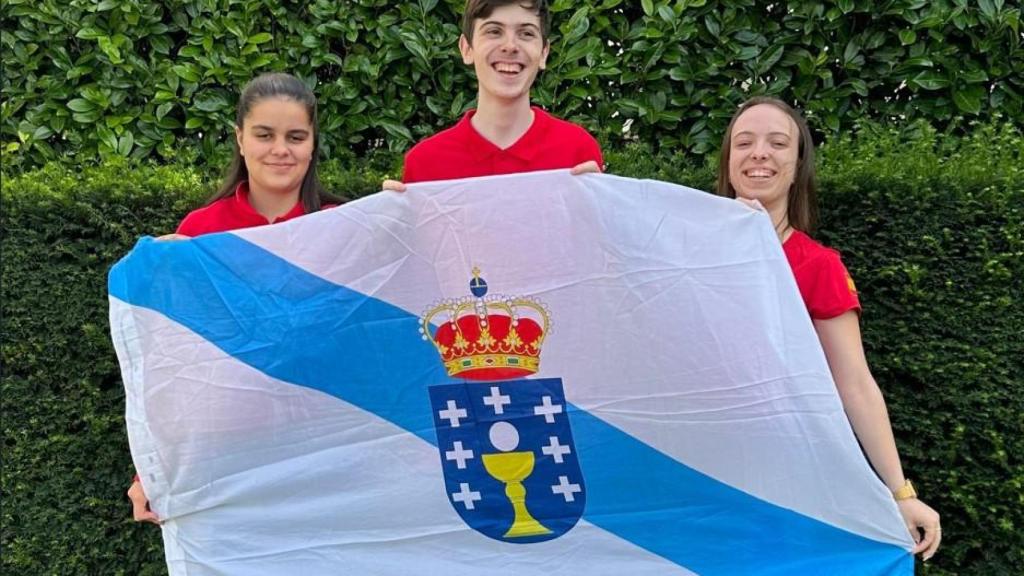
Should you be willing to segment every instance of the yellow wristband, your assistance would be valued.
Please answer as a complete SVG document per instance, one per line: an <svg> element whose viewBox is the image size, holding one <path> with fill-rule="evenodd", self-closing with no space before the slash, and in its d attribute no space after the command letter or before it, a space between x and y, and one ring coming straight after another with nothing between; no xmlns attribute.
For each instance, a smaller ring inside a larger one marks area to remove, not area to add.
<svg viewBox="0 0 1024 576"><path fill-rule="evenodd" d="M917 498L917 493L913 485L909 480L905 480L905 483L899 488L893 492L894 499L898 501Z"/></svg>

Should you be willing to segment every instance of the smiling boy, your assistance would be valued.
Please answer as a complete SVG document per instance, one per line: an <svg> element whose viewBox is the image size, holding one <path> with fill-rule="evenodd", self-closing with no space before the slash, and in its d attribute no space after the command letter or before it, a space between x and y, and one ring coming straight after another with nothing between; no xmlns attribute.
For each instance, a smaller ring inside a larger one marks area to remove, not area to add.
<svg viewBox="0 0 1024 576"><path fill-rule="evenodd" d="M405 183L567 168L573 168L573 173L598 172L604 165L598 142L582 127L556 118L530 103L530 89L539 71L544 69L549 51L548 34L550 18L546 0L467 0L459 46L464 63L473 66L478 80L477 109L468 111L456 125L418 143L405 156L403 179Z"/></svg>

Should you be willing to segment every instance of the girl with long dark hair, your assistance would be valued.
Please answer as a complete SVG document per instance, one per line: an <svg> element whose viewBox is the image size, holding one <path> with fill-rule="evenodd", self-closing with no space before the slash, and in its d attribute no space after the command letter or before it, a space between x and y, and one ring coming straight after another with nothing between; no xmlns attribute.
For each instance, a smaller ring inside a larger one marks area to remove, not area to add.
<svg viewBox="0 0 1024 576"><path fill-rule="evenodd" d="M822 346L845 411L871 465L893 494L901 514L916 544L913 552L928 560L938 548L941 538L939 515L918 498L912 485L904 476L884 398L868 367L862 343L859 321L860 303L854 283L836 251L822 245L809 236L816 224L817 205L813 140L805 121L792 107L775 98L759 97L746 101L736 112L723 138L718 175L718 195L739 199L767 212L772 221Z"/></svg>
<svg viewBox="0 0 1024 576"><path fill-rule="evenodd" d="M243 89L237 106L234 156L221 187L204 206L188 214L179 225L175 234L163 235L160 240L179 240L201 235L281 222L340 203L340 199L324 192L317 175L319 136L316 98L300 79L286 73L267 73L254 78ZM136 475L127 494L133 505L133 516L136 521L159 522L159 518L150 510L141 479Z"/></svg>

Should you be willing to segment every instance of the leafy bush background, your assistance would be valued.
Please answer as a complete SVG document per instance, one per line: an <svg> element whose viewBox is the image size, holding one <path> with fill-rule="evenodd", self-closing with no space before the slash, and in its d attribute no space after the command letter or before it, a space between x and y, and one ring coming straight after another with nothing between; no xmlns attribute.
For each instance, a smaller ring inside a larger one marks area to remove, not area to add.
<svg viewBox="0 0 1024 576"><path fill-rule="evenodd" d="M66 154L81 161L120 156L221 164L238 89L258 71L287 70L306 78L320 98L327 155L348 148L360 155L372 148L404 149L409 143L452 123L473 102L474 80L457 56L458 15L464 0L363 0L295 2L269 0L7 0L0 5L3 76L0 135L8 166L29 168ZM746 0L552 0L555 23L551 59L534 92L536 102L586 125L612 147L631 139L700 154L713 149L734 106L752 93L769 93L803 105L817 130L829 133L851 128L863 117L904 120L922 117L941 127L1000 109L1008 121L1024 125L1024 49L1021 45L1020 4L1001 0L828 0L777 2Z"/></svg>
<svg viewBox="0 0 1024 576"><path fill-rule="evenodd" d="M864 337L873 369L887 397L905 468L943 517L945 544L924 574L994 576L1018 574L1024 562L1024 316L1024 136L1004 123L975 127L971 138L950 138L920 124L899 131L866 124L853 136L831 140L821 151L824 220L819 236L841 250L862 292ZM123 423L123 390L108 333L105 277L109 266L128 251L139 235L167 232L214 187L196 167L138 165L117 160L105 166L76 169L57 164L4 181L0 224L2 260L3 374L0 398L3 413L2 568L8 574L164 574L162 544L154 526L133 524L124 494L132 472ZM657 178L709 189L714 177L711 167L636 144L607 154L610 170L623 175ZM400 162L399 155L380 150L364 160L330 161L324 171L328 186L353 198L373 191Z"/></svg>
<svg viewBox="0 0 1024 576"><path fill-rule="evenodd" d="M701 156L714 149L735 104L753 94L770 93L801 104L817 133L830 136L820 158L823 194L822 239L841 249L862 291L864 336L874 371L886 394L905 466L944 518L945 545L925 574L1017 575L1024 560L1024 281L1024 151L1024 68L1019 3L996 0L799 0L785 3L748 0L553 0L552 60L534 89L534 101L585 125L604 142L610 171L711 189L714 173ZM155 528L131 523L124 494L131 471L123 425L123 391L107 330L105 272L142 234L167 232L212 190L213 174L223 166L237 91L257 71L289 70L314 85L320 101L328 186L352 198L375 190L384 176L399 174L400 152L412 142L454 122L472 103L476 83L456 55L460 0L282 2L278 0L6 0L0 4L0 157L3 161L0 225L3 452L0 566L10 574L163 574L162 546Z"/></svg>

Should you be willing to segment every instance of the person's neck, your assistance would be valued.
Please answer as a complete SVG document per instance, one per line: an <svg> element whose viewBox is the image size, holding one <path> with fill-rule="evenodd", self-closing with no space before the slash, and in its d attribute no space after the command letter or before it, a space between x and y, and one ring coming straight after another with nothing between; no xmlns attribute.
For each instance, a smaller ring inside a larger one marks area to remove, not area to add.
<svg viewBox="0 0 1024 576"><path fill-rule="evenodd" d="M272 223L277 219L291 211L299 199L299 190L283 193L254 189L250 183L248 200L253 209Z"/></svg>
<svg viewBox="0 0 1024 576"><path fill-rule="evenodd" d="M781 202L766 208L774 227L780 242L785 243L792 233L793 229L789 221L788 214L788 208L786 203Z"/></svg>
<svg viewBox="0 0 1024 576"><path fill-rule="evenodd" d="M471 119L471 125L480 135L502 150L511 146L517 141L528 131L534 120L534 113L530 106L529 95L510 101L491 97L481 92L478 96L478 107Z"/></svg>

